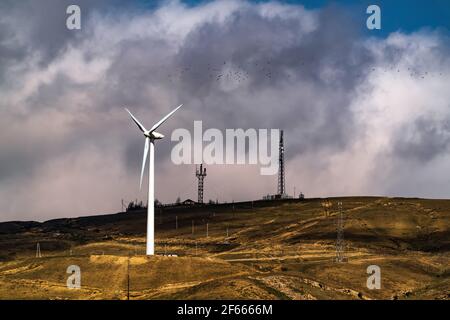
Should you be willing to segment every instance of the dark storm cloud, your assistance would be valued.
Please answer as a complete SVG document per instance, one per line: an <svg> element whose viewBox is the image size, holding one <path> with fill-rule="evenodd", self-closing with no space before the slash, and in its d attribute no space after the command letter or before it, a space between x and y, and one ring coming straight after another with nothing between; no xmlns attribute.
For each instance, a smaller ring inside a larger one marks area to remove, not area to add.
<svg viewBox="0 0 450 320"><path fill-rule="evenodd" d="M31 0L19 1L5 0L1 6L1 11L5 18L8 17L9 25L3 24L9 31L8 36L12 33L21 33L26 39L26 50L27 54L32 54L39 53L40 57L40 63L46 65L58 56L69 42L73 41L75 38L89 35L88 29L84 28L75 32L66 28L66 20L68 16L66 12L67 7L71 5L78 5L82 10L82 22L89 20L94 12L103 12L103 14L107 14L111 12L120 11L121 7L126 7L121 0L79 0L75 1L69 0L55 0L35 1Z"/></svg>
<svg viewBox="0 0 450 320"><path fill-rule="evenodd" d="M187 7L175 1L163 2L154 10L144 9L135 3L122 2L117 6L105 1L77 1L82 10L82 30L73 32L65 28L65 9L72 1L50 1L4 2L0 6L6 14L0 21L0 78L11 80L8 84L0 82L0 107L2 111L0 143L0 201L9 217L17 211L28 212L33 219L72 214L114 210L114 204L121 197L136 198L144 139L123 109L127 106L148 128L181 102L185 106L160 129L167 139L156 146L158 198L171 202L193 183L192 168L174 166L169 159L172 146L170 135L173 129L182 127L192 131L193 120L202 120L204 128L279 128L285 131L290 174L289 181L302 181L309 189L309 194L342 193L341 177L345 177L349 192L375 192L393 189L388 185L369 183L379 167L372 165L380 152L373 144L384 133L378 113L380 93L392 89L383 87L386 82L395 86L404 81L378 77L377 70L409 61L423 61L411 67L424 72L430 62L425 59L429 55L445 75L448 51L445 45L437 45L421 52L414 45L430 38L426 33L417 37L369 41L358 33L360 20L334 6L310 12L299 6L287 6L275 3L259 5L240 1L213 1L194 7ZM417 121L406 110L393 137L387 137L391 153L386 161L402 157L426 161L435 154L448 152L448 122L432 122L429 116ZM223 200L256 198L268 192L277 177L258 177L256 168L211 167L215 172L210 177ZM403 177L395 180L396 191L402 186ZM56 198L59 202L49 205L46 200ZM14 77L4 77L14 69ZM379 131L366 132L373 127Z"/></svg>
<svg viewBox="0 0 450 320"><path fill-rule="evenodd" d="M3 84L8 77L7 70L8 72L8 66L18 63L26 57L26 48L22 45L14 41L14 32L11 27L5 22L0 19L0 84Z"/></svg>
<svg viewBox="0 0 450 320"><path fill-rule="evenodd" d="M213 125L219 127L230 125L242 127L257 127L263 125L294 131L303 138L290 143L291 153L326 147L344 147L346 143L351 141L353 118L349 108L355 86L366 77L373 58L366 48L360 46L358 41L359 35L355 30L360 29L339 8L334 6L322 10L318 15L317 28L309 32L305 32L302 19L296 18L268 18L256 13L252 8L245 8L232 15L225 25L211 23L203 25L189 34L176 57L176 66L182 71L179 95L181 100L188 101L194 97L200 103L196 106L202 111L209 110L220 114L216 121L210 119ZM273 90L280 100L275 104L256 104L251 97L265 90ZM224 93L219 82L227 79L238 84L236 95ZM281 92L288 90L292 95L296 85L299 91L308 90L309 94L303 96L299 95L284 99ZM331 79L325 79L319 72L326 68L340 71ZM314 96L325 96L327 101L309 99ZM238 70L226 71L227 63ZM242 91L238 88L241 82L246 99L242 99ZM253 115L243 118L242 112ZM307 89L300 88L304 84Z"/></svg>
<svg viewBox="0 0 450 320"><path fill-rule="evenodd" d="M395 156L401 157L404 161L408 161L412 160L421 163L429 162L439 155L447 154L450 147L450 119L433 119L421 117L410 124L401 129L397 136L397 140L393 143L393 152Z"/></svg>

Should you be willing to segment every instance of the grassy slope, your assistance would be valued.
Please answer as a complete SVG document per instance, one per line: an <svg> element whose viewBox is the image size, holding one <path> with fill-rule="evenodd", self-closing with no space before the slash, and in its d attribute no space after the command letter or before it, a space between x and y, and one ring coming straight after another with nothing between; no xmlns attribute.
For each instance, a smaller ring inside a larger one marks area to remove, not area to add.
<svg viewBox="0 0 450 320"><path fill-rule="evenodd" d="M124 214L52 221L24 226L0 225L0 255L4 261L0 266L0 298L27 298L122 299L126 297L128 256L130 256L131 299L214 299L218 298L285 299L334 299L449 298L450 200L399 199L368 197L334 198L330 217L325 217L320 200L273 202L272 206L244 205L207 207L201 209L167 210L156 214L157 253L177 253L179 257L145 257L145 213ZM347 263L334 263L338 200L343 202ZM82 290L70 290L65 287L66 269L69 264L78 264L82 271ZM380 265L382 272L382 290L369 290L366 286L366 267L371 264ZM32 258L37 240L40 242L44 258ZM178 216L178 229L175 229L175 216ZM206 223L210 234L206 238ZM230 236L226 240L227 227ZM192 235L192 220L195 226Z"/></svg>

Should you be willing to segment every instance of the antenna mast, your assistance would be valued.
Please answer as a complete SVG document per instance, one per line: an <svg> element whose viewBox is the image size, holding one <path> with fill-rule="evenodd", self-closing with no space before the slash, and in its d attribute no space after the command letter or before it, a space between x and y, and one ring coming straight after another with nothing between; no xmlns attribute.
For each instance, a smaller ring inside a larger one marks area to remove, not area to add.
<svg viewBox="0 0 450 320"><path fill-rule="evenodd" d="M198 180L198 202L199 204L203 204L204 183L204 179L206 176L206 168L203 168L203 164L201 164L200 167L200 169L196 168L196 176Z"/></svg>
<svg viewBox="0 0 450 320"><path fill-rule="evenodd" d="M284 144L283 135L283 131L282 129L280 133L279 148L279 160L278 181L278 194L282 197L286 194L285 187L285 176L284 155Z"/></svg>

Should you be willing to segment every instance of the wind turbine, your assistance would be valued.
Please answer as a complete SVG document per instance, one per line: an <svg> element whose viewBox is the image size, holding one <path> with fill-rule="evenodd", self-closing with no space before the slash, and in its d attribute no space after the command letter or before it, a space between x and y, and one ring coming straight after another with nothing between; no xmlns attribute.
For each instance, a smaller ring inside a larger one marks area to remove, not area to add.
<svg viewBox="0 0 450 320"><path fill-rule="evenodd" d="M164 135L155 131L160 126L179 109L183 105L180 105L155 124L148 130L137 120L129 110L125 108L135 123L145 136L145 142L142 166L140 178L140 189L142 186L143 175L146 163L147 156L150 148L148 191L147 221L147 238L146 255L154 255L154 141L160 139L164 138Z"/></svg>

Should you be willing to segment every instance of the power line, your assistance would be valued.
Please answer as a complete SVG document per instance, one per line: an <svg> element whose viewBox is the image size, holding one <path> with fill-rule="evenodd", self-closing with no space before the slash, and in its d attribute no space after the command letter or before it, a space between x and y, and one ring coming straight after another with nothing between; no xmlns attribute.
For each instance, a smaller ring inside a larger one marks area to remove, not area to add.
<svg viewBox="0 0 450 320"><path fill-rule="evenodd" d="M40 244L38 241L36 248L36 258L40 258L42 257L41 253Z"/></svg>
<svg viewBox="0 0 450 320"><path fill-rule="evenodd" d="M129 273L130 269L130 257L128 257L127 274L127 300L130 300L130 271Z"/></svg>
<svg viewBox="0 0 450 320"><path fill-rule="evenodd" d="M341 263L346 261L345 253L344 232L344 228L345 220L344 213L342 209L342 202L338 202L338 208L337 225L337 229L336 250L336 262L337 262Z"/></svg>

